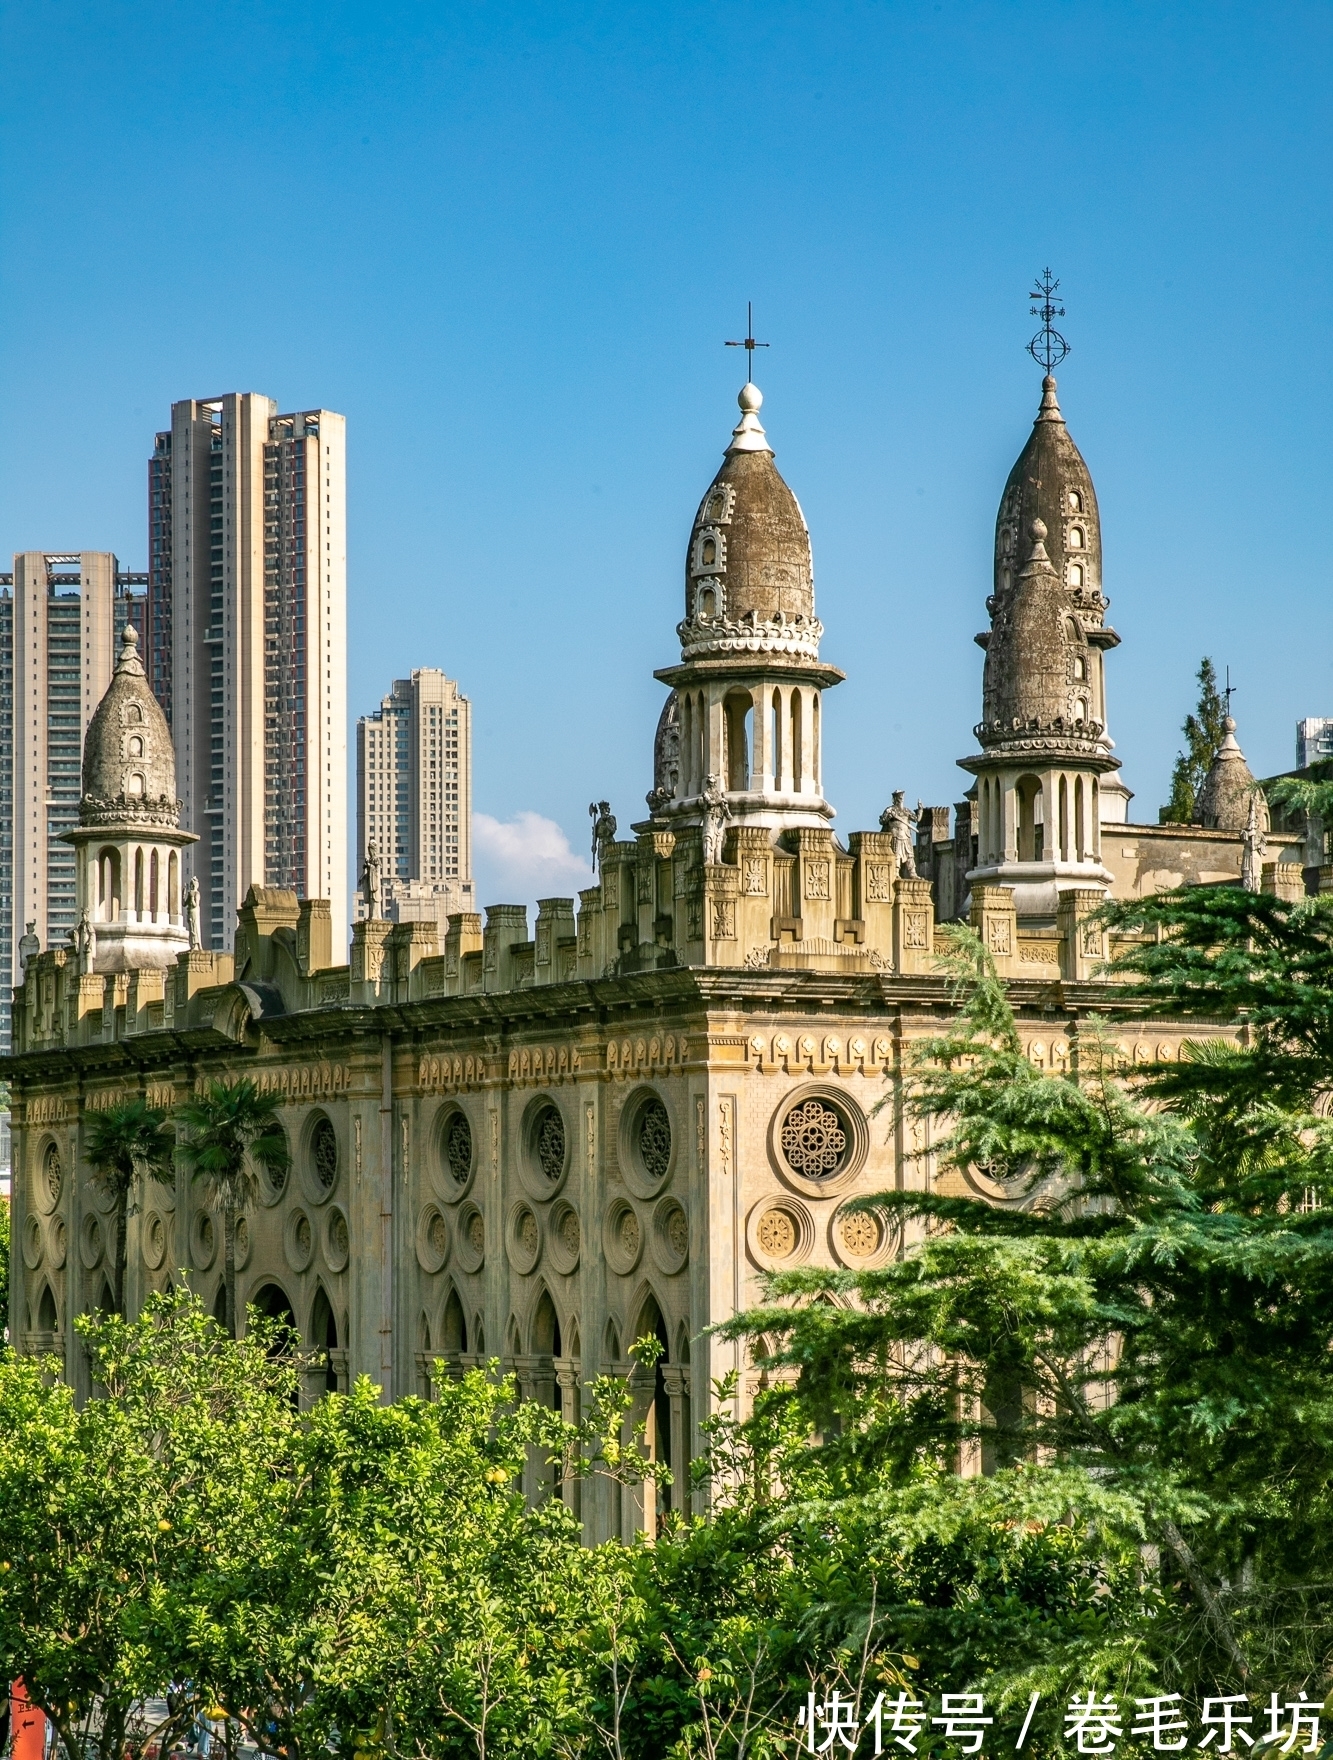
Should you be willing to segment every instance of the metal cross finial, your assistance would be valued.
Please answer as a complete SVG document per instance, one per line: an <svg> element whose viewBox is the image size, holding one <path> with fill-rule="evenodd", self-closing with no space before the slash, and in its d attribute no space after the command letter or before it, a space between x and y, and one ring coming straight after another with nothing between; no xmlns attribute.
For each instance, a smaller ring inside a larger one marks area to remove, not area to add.
<svg viewBox="0 0 1333 1760"><path fill-rule="evenodd" d="M752 302L747 302L747 333L744 340L726 341L725 346L734 347L744 347L747 351L747 380L753 382L753 350L759 347L769 347L770 343L755 341L753 334Z"/></svg>
<svg viewBox="0 0 1333 1760"><path fill-rule="evenodd" d="M1229 665L1226 669L1226 683L1223 694L1225 699L1225 713L1229 718L1231 714L1231 698L1234 692L1237 687L1232 686L1230 680Z"/></svg>
<svg viewBox="0 0 1333 1760"><path fill-rule="evenodd" d="M1065 316L1064 308L1053 303L1060 282L1053 278L1048 267L1043 270L1036 287L1030 292L1029 299L1035 302L1030 308L1032 314L1041 317L1042 329L1027 343L1027 350L1049 377L1069 352L1069 343L1054 327L1052 319Z"/></svg>

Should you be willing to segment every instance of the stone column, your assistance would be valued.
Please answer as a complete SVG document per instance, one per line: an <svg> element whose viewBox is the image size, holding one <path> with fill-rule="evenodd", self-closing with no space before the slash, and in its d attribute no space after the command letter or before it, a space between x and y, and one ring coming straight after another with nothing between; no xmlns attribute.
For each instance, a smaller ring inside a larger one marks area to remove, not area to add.
<svg viewBox="0 0 1333 1760"><path fill-rule="evenodd" d="M1012 887L991 884L977 884L972 889L971 926L979 934L1000 976L1011 976L1017 973L1017 924ZM1013 797L1006 794L1006 803Z"/></svg>
<svg viewBox="0 0 1333 1760"><path fill-rule="evenodd" d="M921 877L903 878L896 881L892 911L894 968L900 974L931 972L934 968L933 932L934 928L934 910L930 880Z"/></svg>
<svg viewBox="0 0 1333 1760"><path fill-rule="evenodd" d="M670 1507L677 1512L688 1514L691 1506L689 1465L690 1428L689 1405L689 1366L663 1365L663 1377L670 1404L670 1442L673 1483L669 1490Z"/></svg>
<svg viewBox="0 0 1333 1760"><path fill-rule="evenodd" d="M1057 918L1059 930L1061 976L1068 981L1086 981L1094 977L1097 967L1107 959L1107 936L1104 927L1095 920L1095 914L1104 901L1104 894L1096 888L1073 888L1060 892Z"/></svg>

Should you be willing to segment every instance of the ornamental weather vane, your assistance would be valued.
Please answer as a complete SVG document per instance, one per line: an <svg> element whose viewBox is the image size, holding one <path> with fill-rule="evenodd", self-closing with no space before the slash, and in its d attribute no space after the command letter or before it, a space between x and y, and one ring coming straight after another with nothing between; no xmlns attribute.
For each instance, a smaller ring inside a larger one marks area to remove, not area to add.
<svg viewBox="0 0 1333 1760"><path fill-rule="evenodd" d="M771 346L768 342L756 341L753 335L753 313L752 302L747 302L747 332L744 340L726 341L724 346L745 348L747 352L747 381L753 382L753 352L755 348Z"/></svg>
<svg viewBox="0 0 1333 1760"><path fill-rule="evenodd" d="M1043 271L1036 287L1030 292L1029 297L1034 303L1030 306L1031 314L1041 317L1042 327L1027 344L1027 350L1049 377L1070 351L1068 342L1054 326L1052 319L1065 316L1064 306L1054 304L1054 296L1060 284L1047 266Z"/></svg>

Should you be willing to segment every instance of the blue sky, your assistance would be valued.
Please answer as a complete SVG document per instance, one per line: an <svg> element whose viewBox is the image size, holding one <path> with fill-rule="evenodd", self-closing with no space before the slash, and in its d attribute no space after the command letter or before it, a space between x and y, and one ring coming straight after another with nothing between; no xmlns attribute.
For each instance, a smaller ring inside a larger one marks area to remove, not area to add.
<svg viewBox="0 0 1333 1760"><path fill-rule="evenodd" d="M145 564L145 458L174 398L238 388L349 417L349 703L354 717L413 665L442 665L474 699L481 897L530 897L579 885L589 798L610 796L624 826L641 813L661 692L651 671L675 659L685 537L733 423L745 300L755 300L767 431L812 529L825 656L849 672L826 706L825 781L843 832L873 824L891 789L952 803L977 716L994 504L1037 406L1026 292L1043 263L1060 275L1073 351L1060 376L1062 407L1099 487L1111 618L1124 640L1108 666L1111 721L1139 817L1156 818L1202 653L1232 668L1242 742L1257 772L1290 765L1297 716L1333 712L1330 335L1330 9L1324 4L1035 4L427 5L30 2L0 22L0 555L20 547L114 548L128 566Z"/></svg>

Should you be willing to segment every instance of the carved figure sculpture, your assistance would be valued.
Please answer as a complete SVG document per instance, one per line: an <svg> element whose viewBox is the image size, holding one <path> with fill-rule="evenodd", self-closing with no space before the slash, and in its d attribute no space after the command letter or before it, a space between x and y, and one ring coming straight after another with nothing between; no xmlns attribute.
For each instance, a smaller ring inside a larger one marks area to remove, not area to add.
<svg viewBox="0 0 1333 1760"><path fill-rule="evenodd" d="M381 863L376 844L373 840L368 843L361 878L361 888L368 919L379 919L381 915L382 884L381 879Z"/></svg>
<svg viewBox="0 0 1333 1760"><path fill-rule="evenodd" d="M592 821L592 864L595 872L601 872L604 845L614 842L617 830L617 820L611 812L609 801L591 802L588 810Z"/></svg>
<svg viewBox="0 0 1333 1760"><path fill-rule="evenodd" d="M882 812L880 818L881 829L891 837L891 850L899 877L915 878L915 831L920 815L920 805L915 812L906 809L904 790L893 791L891 805Z"/></svg>
<svg viewBox="0 0 1333 1760"><path fill-rule="evenodd" d="M202 947L200 920L200 888L197 876L192 875L185 896L185 915L190 951L197 950Z"/></svg>
<svg viewBox="0 0 1333 1760"><path fill-rule="evenodd" d="M40 941L35 932L35 920L27 922L24 934L18 943L19 981L22 982L26 967L40 952Z"/></svg>
<svg viewBox="0 0 1333 1760"><path fill-rule="evenodd" d="M1246 889L1257 893L1261 889L1262 861L1267 845L1259 814L1259 796L1257 789L1251 792L1246 828L1242 834L1242 853L1241 884Z"/></svg>
<svg viewBox="0 0 1333 1760"><path fill-rule="evenodd" d="M703 860L706 865L719 864L722 860L726 820L731 816L731 808L716 774L708 774L700 798L704 809L702 830L703 840Z"/></svg>
<svg viewBox="0 0 1333 1760"><path fill-rule="evenodd" d="M77 969L80 975L84 975L92 971L93 951L93 933L88 912L85 906L72 934L72 940L76 955Z"/></svg>

